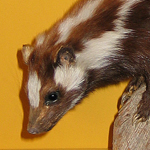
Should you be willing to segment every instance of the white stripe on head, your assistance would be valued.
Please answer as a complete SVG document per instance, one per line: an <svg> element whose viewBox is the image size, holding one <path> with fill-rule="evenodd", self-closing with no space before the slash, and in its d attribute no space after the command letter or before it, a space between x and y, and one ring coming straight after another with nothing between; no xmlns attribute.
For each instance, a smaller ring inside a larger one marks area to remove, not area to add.
<svg viewBox="0 0 150 150"><path fill-rule="evenodd" d="M37 73L35 72L29 74L28 87L28 96L30 103L30 105L34 107L35 108L39 106L40 96L40 92L39 94L41 87L41 82L39 78L38 77Z"/></svg>
<svg viewBox="0 0 150 150"><path fill-rule="evenodd" d="M61 85L68 91L75 89L78 89L80 85L84 80L84 74L83 70L80 69L80 68L72 66L69 67L65 66L58 66L55 71L54 79L56 83L56 85L60 84Z"/></svg>
<svg viewBox="0 0 150 150"><path fill-rule="evenodd" d="M57 42L56 44L58 44L58 43L66 41L70 34L72 30L72 28L73 28L83 22L91 18L92 18L93 15L96 10L96 9L103 0L89 0L81 9L76 16L70 17L65 20L60 24L59 29L58 29L60 34L60 38Z"/></svg>
<svg viewBox="0 0 150 150"><path fill-rule="evenodd" d="M40 34L39 34L36 39L36 44L37 46L41 46L43 44L46 37L45 32Z"/></svg>

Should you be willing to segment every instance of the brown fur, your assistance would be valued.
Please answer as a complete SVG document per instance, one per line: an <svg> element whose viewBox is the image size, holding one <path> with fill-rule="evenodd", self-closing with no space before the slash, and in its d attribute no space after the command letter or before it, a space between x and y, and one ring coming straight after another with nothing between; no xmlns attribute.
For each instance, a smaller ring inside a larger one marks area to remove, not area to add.
<svg viewBox="0 0 150 150"><path fill-rule="evenodd" d="M150 60L150 4L150 0L144 0L132 6L131 10L128 14L127 19L125 20L123 28L133 30L129 33L126 33L124 37L120 39L117 52L115 51L114 55L107 58L111 63L107 66L94 69L87 69L85 72L85 79L80 85L79 89L70 91L66 91L66 88L59 84L57 86L54 80L55 69L60 66L64 65L61 61L60 54L62 47L66 48L71 47L74 53L73 55L74 63L70 63L67 59L63 58L63 61L68 61L68 66L74 65L76 60L75 55L81 53L84 48L83 42L102 37L106 33L110 31L115 31L115 25L114 21L120 17L117 14L121 8L121 6L129 1L126 0L104 0L103 3L98 6L92 18L89 19L72 28L71 32L66 41L56 44L62 34L58 32L59 30L59 26L66 18L76 16L85 4L88 1L94 1L92 0L80 0L65 15L62 19L55 24L49 30L45 31L45 39L42 45L37 45L38 38L33 41L32 46L34 49L29 58L28 63L30 72L36 71L41 82L40 99L40 103L38 108L31 108L30 113L29 132L34 134L38 133L45 132L51 129L57 122L70 108L73 100L77 98L81 94L81 98L77 102L83 99L90 92L97 88L103 87L111 84L115 84L121 81L135 77L144 76L147 86L147 90L144 94L141 102L137 112L138 118L144 121L148 119L150 115L150 99L149 101L150 93L150 66L149 68ZM60 100L54 104L48 106L44 105L45 97L49 92L60 91ZM93 52L91 48L91 53Z"/></svg>

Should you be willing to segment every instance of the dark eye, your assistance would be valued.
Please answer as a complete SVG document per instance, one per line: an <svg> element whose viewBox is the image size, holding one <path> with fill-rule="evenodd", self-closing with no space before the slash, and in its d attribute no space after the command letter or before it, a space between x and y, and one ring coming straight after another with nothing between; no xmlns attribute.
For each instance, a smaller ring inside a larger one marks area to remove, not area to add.
<svg viewBox="0 0 150 150"><path fill-rule="evenodd" d="M59 97L59 92L51 92L53 93L49 93L45 98L45 105L48 106L51 104L52 104L58 101Z"/></svg>

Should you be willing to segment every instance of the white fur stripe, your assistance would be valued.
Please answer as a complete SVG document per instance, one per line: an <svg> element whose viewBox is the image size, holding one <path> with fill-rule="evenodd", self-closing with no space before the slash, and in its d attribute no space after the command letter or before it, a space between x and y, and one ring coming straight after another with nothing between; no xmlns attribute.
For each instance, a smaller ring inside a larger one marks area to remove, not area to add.
<svg viewBox="0 0 150 150"><path fill-rule="evenodd" d="M41 87L41 82L39 78L38 77L37 73L35 72L29 74L28 87L28 96L30 103L30 105L34 107L35 108L39 106L40 96L40 92L39 94Z"/></svg>
<svg viewBox="0 0 150 150"><path fill-rule="evenodd" d="M92 69L101 68L106 66L110 64L108 57L109 58L115 56L116 56L115 51L118 51L118 47L117 45L119 44L119 40L122 35L122 34L112 31L108 31L110 32L105 32L101 37L94 39L90 40L84 44L85 48L82 52L82 53L76 55L77 59L77 62L80 66L81 64L83 68L88 69Z"/></svg>
<svg viewBox="0 0 150 150"><path fill-rule="evenodd" d="M46 37L45 33L42 33L38 35L36 39L36 44L37 46L41 46L43 44Z"/></svg>
<svg viewBox="0 0 150 150"><path fill-rule="evenodd" d="M132 6L137 4L138 3L144 1L142 0L120 0L124 2L124 3L119 10L118 14L121 18L124 17L126 18L126 16L129 16L127 15L133 11L130 11Z"/></svg>
<svg viewBox="0 0 150 150"><path fill-rule="evenodd" d="M133 30L124 28L124 20L125 22L128 17L130 11L131 13L131 7L140 1L142 0L131 0L127 1L121 6L119 11L117 15L120 17L114 21L115 27L115 31L106 31L103 35L98 38L94 39L90 39L90 40L84 43L83 43L85 47L81 53L76 54L77 62L80 66L82 63L82 67L86 69L96 69L104 67L110 64L111 63L108 58L116 56L116 53L119 49L120 40L124 38L126 38L127 33L133 32L131 31Z"/></svg>
<svg viewBox="0 0 150 150"><path fill-rule="evenodd" d="M69 109L72 109L79 101L80 100L84 97L83 96L84 92L82 93L78 96L78 97L73 100Z"/></svg>
<svg viewBox="0 0 150 150"><path fill-rule="evenodd" d="M127 18L130 13L132 12L131 9L132 6L135 5L140 2L144 0L125 0L127 1L123 0L121 0L125 3L119 8L119 11L117 15L120 17L114 21L116 28L115 28L117 32L118 29L118 31L122 29L123 26L124 28L124 20L125 22Z"/></svg>
<svg viewBox="0 0 150 150"><path fill-rule="evenodd" d="M66 41L70 34L72 29L73 28L83 22L91 18L92 18L93 15L96 9L103 0L89 0L81 9L76 16L70 17L65 20L60 24L59 28L60 38L57 42L56 44L58 44L58 43Z"/></svg>
<svg viewBox="0 0 150 150"><path fill-rule="evenodd" d="M65 88L66 88L66 91L70 91L71 90L80 88L80 86L79 86L84 80L84 73L80 68L72 66L71 67L63 66L58 67L60 66L58 66L55 71L54 79L57 85L60 84Z"/></svg>

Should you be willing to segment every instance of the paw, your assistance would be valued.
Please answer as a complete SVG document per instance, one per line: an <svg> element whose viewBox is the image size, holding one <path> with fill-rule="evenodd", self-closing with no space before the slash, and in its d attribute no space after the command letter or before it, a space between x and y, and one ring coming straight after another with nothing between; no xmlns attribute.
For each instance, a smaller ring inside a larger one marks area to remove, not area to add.
<svg viewBox="0 0 150 150"><path fill-rule="evenodd" d="M138 123L147 121L149 119L149 115L148 114L150 113L144 112L136 112L133 117L132 121L132 125L133 124L137 125Z"/></svg>
<svg viewBox="0 0 150 150"><path fill-rule="evenodd" d="M135 90L135 87L133 86L131 86L128 91L129 92L125 91L122 95L121 100L121 105L123 106L125 103L132 95Z"/></svg>
<svg viewBox="0 0 150 150"><path fill-rule="evenodd" d="M148 120L150 116L150 94L146 91L143 95L142 99L139 104L137 108L137 112L134 114L133 119L133 123L136 124L140 122L144 122Z"/></svg>
<svg viewBox="0 0 150 150"><path fill-rule="evenodd" d="M135 78L132 80L130 82L126 88L123 94L122 93L121 104L122 105L126 104L125 103L132 95L142 84L142 82L143 84L145 80L143 76L139 76L141 77Z"/></svg>

